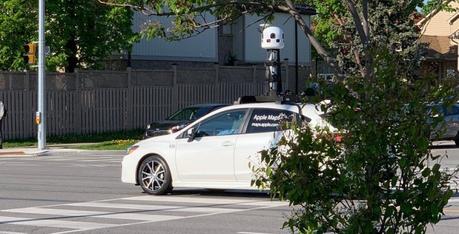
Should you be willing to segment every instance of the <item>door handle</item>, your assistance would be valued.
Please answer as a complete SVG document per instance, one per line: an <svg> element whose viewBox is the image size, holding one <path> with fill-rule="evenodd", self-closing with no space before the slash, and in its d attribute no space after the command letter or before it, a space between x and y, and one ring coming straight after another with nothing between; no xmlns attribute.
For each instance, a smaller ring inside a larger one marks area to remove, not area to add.
<svg viewBox="0 0 459 234"><path fill-rule="evenodd" d="M222 143L222 146L233 146L233 143L229 141L226 141Z"/></svg>

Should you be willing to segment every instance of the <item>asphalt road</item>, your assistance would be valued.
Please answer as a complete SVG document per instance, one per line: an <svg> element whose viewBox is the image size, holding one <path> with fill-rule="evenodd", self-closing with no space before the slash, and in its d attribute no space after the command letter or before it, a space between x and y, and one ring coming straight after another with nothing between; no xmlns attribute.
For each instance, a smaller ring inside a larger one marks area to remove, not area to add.
<svg viewBox="0 0 459 234"><path fill-rule="evenodd" d="M108 155L100 156L77 154L79 155L31 157L0 158L0 233L118 233L237 233L241 234L260 233L287 233L281 229L284 218L290 212L285 202L271 201L265 193L233 191L228 192L184 189L179 189L168 196L149 196L141 192L141 188L120 182L120 167L121 155Z"/></svg>
<svg viewBox="0 0 459 234"><path fill-rule="evenodd" d="M141 192L140 188L119 182L121 155L96 155L80 153L75 155L57 156L0 158L0 234L37 233L194 233L222 233L247 234L288 233L280 227L290 211L285 202L271 201L266 194L246 191L213 191L186 189L182 188L166 196L149 196ZM456 233L459 228L459 193L445 209L446 214L441 222L435 226L429 228L429 233ZM444 168L452 168L459 165L459 149L445 141L434 148L434 154L449 154L441 162Z"/></svg>

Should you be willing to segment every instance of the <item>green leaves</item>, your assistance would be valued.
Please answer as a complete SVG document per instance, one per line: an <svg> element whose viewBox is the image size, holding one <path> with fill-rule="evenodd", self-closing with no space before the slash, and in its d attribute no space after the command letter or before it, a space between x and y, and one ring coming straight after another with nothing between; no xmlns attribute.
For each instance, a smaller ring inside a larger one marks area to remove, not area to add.
<svg viewBox="0 0 459 234"><path fill-rule="evenodd" d="M52 0L46 2L46 36L47 44L51 50L47 65L49 70L64 70L71 72L76 68L97 68L103 60L112 54L124 50L129 50L132 44L137 38L131 29L133 12L128 9L121 7L111 7L103 5L95 1L73 0L68 1ZM27 66L22 62L23 44L37 39L37 21L37 1L3 0L0 3L0 70L23 70Z"/></svg>
<svg viewBox="0 0 459 234"><path fill-rule="evenodd" d="M38 20L34 14L35 11L28 10L36 4L30 1L20 0L1 0L0 3L0 70L23 70L26 66L23 61L22 57L23 49L23 45L28 42L35 40L37 39L36 30L31 24L38 22Z"/></svg>
<svg viewBox="0 0 459 234"><path fill-rule="evenodd" d="M328 120L346 134L343 142L338 144L330 138L331 133L324 130L298 126L294 129L295 137L285 137L280 143L278 149L262 152L261 157L266 166L276 163L276 167L264 167L256 171L264 181L268 181L271 190L281 198L289 201L293 205L302 207L302 211L293 213L285 225L294 230L307 233L332 231L338 233L382 233L425 232L426 225L436 223L440 220L443 209L452 193L447 183L456 172L441 171L440 164L426 165L427 160L431 159L429 134L431 129L429 125L430 113L429 103L435 103L448 97L455 86L446 82L441 84L432 82L432 77L413 77L411 71L401 69L403 56L392 53L385 48L374 48L371 55L375 62L375 79L371 80L349 75L344 83L338 82L331 85L317 79L322 88L319 99L330 99L331 103L328 109Z"/></svg>

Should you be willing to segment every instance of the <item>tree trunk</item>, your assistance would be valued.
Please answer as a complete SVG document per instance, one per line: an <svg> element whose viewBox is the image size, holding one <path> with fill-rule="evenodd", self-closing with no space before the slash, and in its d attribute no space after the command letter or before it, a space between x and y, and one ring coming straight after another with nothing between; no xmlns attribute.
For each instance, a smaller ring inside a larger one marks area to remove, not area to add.
<svg viewBox="0 0 459 234"><path fill-rule="evenodd" d="M67 57L67 65L65 68L65 72L72 73L74 72L78 65L77 50L77 44L75 38L72 36L67 42L65 46Z"/></svg>
<svg viewBox="0 0 459 234"><path fill-rule="evenodd" d="M74 32L69 35L69 36L65 45L65 52L67 61L65 69L65 72L72 73L74 72L78 65L78 59L77 57L78 53L78 49L75 32L74 34ZM77 1L71 0L66 0L69 1L65 6L67 10L69 18L69 25L65 25L68 27L76 27L75 22L77 22L76 17L77 17L76 12L75 6L77 5Z"/></svg>

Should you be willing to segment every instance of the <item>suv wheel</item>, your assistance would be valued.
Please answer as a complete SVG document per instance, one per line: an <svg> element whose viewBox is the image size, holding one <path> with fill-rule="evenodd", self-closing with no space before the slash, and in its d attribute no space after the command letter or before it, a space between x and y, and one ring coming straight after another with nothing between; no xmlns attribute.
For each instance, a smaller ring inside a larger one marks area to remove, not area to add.
<svg viewBox="0 0 459 234"><path fill-rule="evenodd" d="M142 188L146 193L154 195L161 195L170 192L172 189L172 183L170 172L166 162L162 158L158 156L150 156L143 161L138 170L138 177L139 183Z"/></svg>

